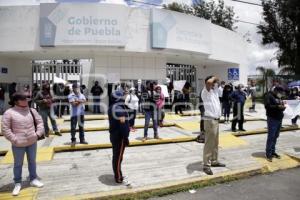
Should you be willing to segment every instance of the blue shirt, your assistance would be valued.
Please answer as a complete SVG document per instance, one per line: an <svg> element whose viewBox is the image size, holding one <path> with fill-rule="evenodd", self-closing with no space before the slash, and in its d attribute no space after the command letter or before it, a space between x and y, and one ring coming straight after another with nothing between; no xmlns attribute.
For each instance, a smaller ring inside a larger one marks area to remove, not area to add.
<svg viewBox="0 0 300 200"><path fill-rule="evenodd" d="M239 103L244 104L246 100L246 93L243 91L235 90L230 96L234 103Z"/></svg>
<svg viewBox="0 0 300 200"><path fill-rule="evenodd" d="M71 116L77 116L84 115L84 103L82 103L76 106L72 104L71 105ZM74 102L78 100L82 100L86 101L86 99L84 95L80 93L77 94L77 95L73 92L69 95L68 96L68 100L70 103Z"/></svg>

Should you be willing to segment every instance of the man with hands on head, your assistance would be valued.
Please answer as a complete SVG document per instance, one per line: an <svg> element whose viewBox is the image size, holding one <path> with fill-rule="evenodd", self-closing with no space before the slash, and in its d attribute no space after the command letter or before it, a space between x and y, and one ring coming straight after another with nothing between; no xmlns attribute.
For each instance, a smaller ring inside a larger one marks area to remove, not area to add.
<svg viewBox="0 0 300 200"><path fill-rule="evenodd" d="M221 106L218 93L218 85L219 79L214 76L210 76L205 79L205 86L201 93L201 99L202 97L205 112L204 115L205 142L203 156L203 171L209 175L214 175L210 167L225 167L225 164L220 163L218 160L218 155L219 133L219 120L221 116Z"/></svg>

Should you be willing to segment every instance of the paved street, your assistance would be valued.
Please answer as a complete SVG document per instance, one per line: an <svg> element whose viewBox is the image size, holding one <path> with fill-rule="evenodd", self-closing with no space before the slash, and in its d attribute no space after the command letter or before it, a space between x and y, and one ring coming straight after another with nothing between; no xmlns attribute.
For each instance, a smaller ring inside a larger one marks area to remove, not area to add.
<svg viewBox="0 0 300 200"><path fill-rule="evenodd" d="M179 193L172 195L165 196L160 198L152 198L149 200L221 200L264 200L300 200L300 192L299 188L300 182L300 168L277 172L273 174L263 175L237 181L227 183L205 188L195 190L191 190L187 192Z"/></svg>

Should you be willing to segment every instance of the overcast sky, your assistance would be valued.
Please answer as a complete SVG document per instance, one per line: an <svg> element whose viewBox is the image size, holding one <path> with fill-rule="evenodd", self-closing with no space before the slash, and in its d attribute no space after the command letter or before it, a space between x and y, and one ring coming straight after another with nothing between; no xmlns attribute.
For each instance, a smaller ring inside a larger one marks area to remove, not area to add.
<svg viewBox="0 0 300 200"><path fill-rule="evenodd" d="M246 35L252 41L249 44L249 50L247 53L249 74L255 74L257 66L271 67L277 69L277 61L275 58L276 48L269 46L265 46L261 45L261 36L257 33L257 29L255 25L238 22L236 24L238 27L237 32L242 36ZM233 6L236 16L240 20L250 22L255 24L259 24L262 20L262 7L253 5L245 4L237 2L230 0L224 0L226 5ZM33 4L37 4L41 2L55 2L55 0L0 0L0 5L14 4L15 5ZM177 2L182 3L191 4L193 0L136 0L141 1L148 2L156 4L162 3L169 4L167 3ZM124 0L84 0L87 1L102 1L106 3L111 3L126 4ZM244 1L261 4L261 0L242 0ZM75 0L56 0L59 1L77 1ZM84 1L82 0L76 0L79 1Z"/></svg>

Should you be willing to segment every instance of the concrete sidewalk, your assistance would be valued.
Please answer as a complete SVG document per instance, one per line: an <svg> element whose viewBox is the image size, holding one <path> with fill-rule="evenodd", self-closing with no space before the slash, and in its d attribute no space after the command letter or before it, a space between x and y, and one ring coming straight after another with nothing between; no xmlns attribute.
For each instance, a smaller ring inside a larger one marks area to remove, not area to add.
<svg viewBox="0 0 300 200"><path fill-rule="evenodd" d="M196 181L213 180L217 177L238 176L249 173L260 173L299 166L298 162L290 157L282 154L288 154L296 158L300 159L300 152L299 148L300 134L296 131L282 134L278 143L278 152L283 155L283 159L270 164L265 161L263 157L266 139L265 135L246 136L241 139L248 145L230 148L220 148L220 161L227 164L226 168L213 168L215 175L209 177L202 172L202 167L201 163L202 159L203 145L195 142L133 147L127 148L124 157L123 171L133 183L130 189L124 186L116 185L113 180L113 176L111 166L111 160L112 154L111 149L103 149L87 151L56 153L52 161L38 164L38 172L40 176L45 184L44 188L37 190L30 188L23 189L21 193L32 199L84 199L92 197L126 194L135 195L142 191L151 191L158 188L174 187L183 183L190 184L190 180ZM10 199L10 194L12 187L12 163L0 166L0 199ZM25 164L23 177L29 176ZM25 181L24 185L29 184Z"/></svg>
<svg viewBox="0 0 300 200"><path fill-rule="evenodd" d="M52 135L45 140L38 142L38 154L37 158L39 175L43 180L45 187L41 189L28 187L28 182L24 183L26 188L21 192L20 199L82 199L103 197L111 199L111 195L115 196L141 198L186 189L194 185L203 186L216 182L229 180L250 175L274 171L298 166L300 157L300 134L299 130L285 132L280 135L278 146L278 150L284 157L271 163L266 162L264 158L264 151L266 139L265 134L236 137L231 132L231 124L220 124L220 161L227 164L227 168L217 168L213 169L215 176L207 176L202 171L201 163L202 159L203 145L192 141L199 133L200 126L199 121L201 116L179 116L167 115L165 122L174 126L159 128L159 134L162 140L152 140L142 143L143 132L142 128L130 134L131 147L127 148L124 157L123 170L133 183L131 188L114 184L111 166L112 151L111 153L108 131L92 131L86 132L86 138L90 145L76 145L76 148L70 148L70 133L65 133L60 137ZM4 137L0 137L0 152L8 152L5 157L0 157L0 199L11 199L13 158L10 151L11 145ZM250 132L266 131L266 121L247 121L243 127ZM107 120L92 120L86 122L86 127L108 126ZM246 113L248 119L260 118L259 113ZM66 128L71 125L69 121L60 122L60 128ZM136 124L142 127L145 119L137 119ZM28 175L25 163L23 173L24 178ZM153 129L149 128L148 136L153 137ZM284 126L290 126L290 120L284 120ZM241 135L246 134L241 131Z"/></svg>

